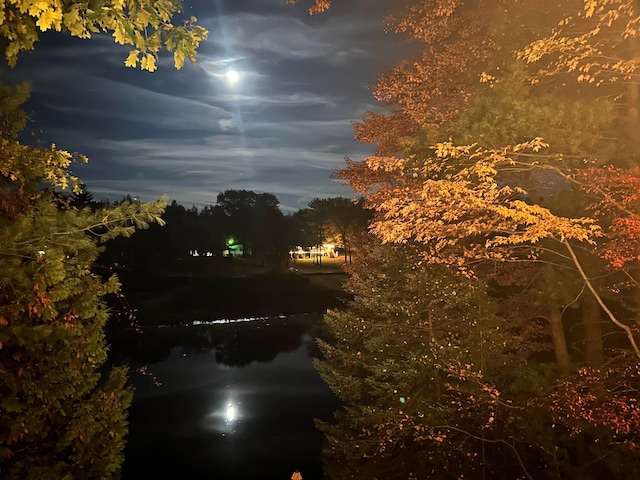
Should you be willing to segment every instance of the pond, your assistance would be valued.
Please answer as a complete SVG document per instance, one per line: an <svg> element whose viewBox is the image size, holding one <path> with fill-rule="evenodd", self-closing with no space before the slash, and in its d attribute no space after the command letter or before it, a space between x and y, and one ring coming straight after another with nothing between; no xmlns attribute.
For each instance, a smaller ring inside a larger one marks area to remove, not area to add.
<svg viewBox="0 0 640 480"><path fill-rule="evenodd" d="M339 406L339 402L313 368L312 359L318 352L313 338L322 315L313 314L281 318L255 319L249 321L191 326L145 328L142 334L116 332L110 336L113 362L127 362L131 366L130 381L136 390L129 414L130 426L123 473L123 480L146 478L226 479L289 479L295 468L299 468L305 480L322 478L320 455L322 436L314 427L314 418L327 420Z"/></svg>

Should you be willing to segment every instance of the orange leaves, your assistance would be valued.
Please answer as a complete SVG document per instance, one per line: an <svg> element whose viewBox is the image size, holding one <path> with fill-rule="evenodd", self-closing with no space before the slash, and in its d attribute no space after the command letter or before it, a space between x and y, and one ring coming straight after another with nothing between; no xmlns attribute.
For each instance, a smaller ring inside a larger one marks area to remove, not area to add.
<svg viewBox="0 0 640 480"><path fill-rule="evenodd" d="M393 155L397 153L400 148L402 138L415 135L420 131L418 124L411 119L407 114L400 110L396 110L387 115L384 115L368 112L361 122L354 124L355 138L360 142L369 144L376 143L376 155Z"/></svg>
<svg viewBox="0 0 640 480"><path fill-rule="evenodd" d="M327 10L331 5L331 0L315 0L315 5L310 8L309 10L310 14L314 14L321 13Z"/></svg>
<svg viewBox="0 0 640 480"><path fill-rule="evenodd" d="M403 173L407 162L405 159L401 159L393 157L379 157L373 156L365 159L365 163L368 168L373 171L396 172Z"/></svg>
<svg viewBox="0 0 640 480"><path fill-rule="evenodd" d="M586 169L576 172L574 179L586 193L597 195L598 200L590 205L589 209L598 217L605 226L606 241L600 255L611 263L614 268L621 268L631 261L640 261L640 173L611 167Z"/></svg>
<svg viewBox="0 0 640 480"><path fill-rule="evenodd" d="M62 323L63 328L67 329L67 330L71 329L76 328L76 326L75 321L79 319L79 317L76 313L72 312L65 314L63 318Z"/></svg>
<svg viewBox="0 0 640 480"><path fill-rule="evenodd" d="M33 289L35 295L33 299L28 303L27 307L27 311L29 316L33 316L41 314L46 310L50 310L53 306L50 300L45 293L41 291L38 284L34 284Z"/></svg>
<svg viewBox="0 0 640 480"><path fill-rule="evenodd" d="M622 368L610 368L604 369L582 368L573 376L564 380L548 399L539 399L543 402L548 401L551 412L561 421L573 426L574 433L579 434L588 426L604 427L610 429L613 434L612 439L613 443L622 443L631 448L637 448L636 432L640 431L640 405L638 395L640 375L637 364Z"/></svg>
<svg viewBox="0 0 640 480"><path fill-rule="evenodd" d="M314 0L314 5L309 8L309 13L312 15L316 14L321 13L329 9L331 5L331 0ZM287 3L294 4L296 3L296 0L287 0Z"/></svg>
<svg viewBox="0 0 640 480"><path fill-rule="evenodd" d="M393 68L381 74L374 90L374 97L384 104L398 106L402 109L400 115L395 112L388 117L398 120L399 115L406 117L415 127L450 120L466 108L471 90L478 87L478 77L484 69L482 63L489 58L494 45L488 39L492 9L486 4L456 0L420 0L403 11L402 17L388 19L390 28L424 44L424 50L413 58L400 62ZM387 134L373 125L380 118L370 117L364 119L363 128L356 132L359 139L363 137L362 130L368 130L367 137L377 133L383 139ZM383 154L394 153L383 150Z"/></svg>

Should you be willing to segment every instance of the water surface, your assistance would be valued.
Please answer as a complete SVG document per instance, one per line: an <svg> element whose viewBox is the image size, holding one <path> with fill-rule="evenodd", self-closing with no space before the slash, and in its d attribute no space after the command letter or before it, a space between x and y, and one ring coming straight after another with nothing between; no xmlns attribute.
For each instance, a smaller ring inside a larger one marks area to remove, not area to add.
<svg viewBox="0 0 640 480"><path fill-rule="evenodd" d="M131 382L137 389L129 415L130 427L122 479L159 478L231 480L236 479L289 479L294 469L299 467L305 480L321 478L320 452L322 437L313 424L313 418L329 419L339 403L313 368L312 355L317 354L312 334L319 321L319 315L299 316L237 323L148 329L140 336L121 336L114 341L113 356L136 366L147 365L147 375L131 371Z"/></svg>

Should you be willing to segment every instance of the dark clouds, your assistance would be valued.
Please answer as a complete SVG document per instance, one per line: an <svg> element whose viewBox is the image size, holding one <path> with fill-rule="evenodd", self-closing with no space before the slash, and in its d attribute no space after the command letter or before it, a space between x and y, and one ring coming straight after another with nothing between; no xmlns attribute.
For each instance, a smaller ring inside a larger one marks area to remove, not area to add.
<svg viewBox="0 0 640 480"><path fill-rule="evenodd" d="M371 152L371 147L355 142L351 125L368 110L377 108L368 87L375 82L377 73L399 59L399 42L381 29L382 12L398 4L397 0L342 0L326 15L309 17L306 11L310 2L300 0L297 6L287 6L284 0L185 0L186 15L196 14L211 36L200 48L197 66L188 64L180 71L173 70L170 56L162 57L159 70L153 73L124 68L127 49L116 45L106 36L86 41L67 38L59 34L46 35L33 53L22 55L16 68L5 75L11 83L28 78L32 83L32 98L27 107L32 113L41 139L65 149L88 154L91 164L74 169L97 198L119 199L128 193L148 201L164 194L186 206L213 204L219 191L232 188L274 193L280 200L284 211L303 209L312 197L350 196L353 192L329 178L333 169L342 167L344 156L360 159ZM240 73L240 82L231 86L225 75L230 68Z"/></svg>

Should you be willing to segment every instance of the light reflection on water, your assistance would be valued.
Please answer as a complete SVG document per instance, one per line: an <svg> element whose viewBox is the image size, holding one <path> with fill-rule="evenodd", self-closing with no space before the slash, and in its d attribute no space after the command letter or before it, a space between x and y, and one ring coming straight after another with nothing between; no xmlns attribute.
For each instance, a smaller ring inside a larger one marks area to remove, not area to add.
<svg viewBox="0 0 640 480"><path fill-rule="evenodd" d="M126 452L123 479L156 478L214 479L218 480L254 478L268 479L289 478L295 468L300 468L305 479L321 478L320 458L321 436L312 423L314 418L328 419L339 403L313 368L311 354L315 349L311 331L320 317L308 315L303 317L272 319L221 325L164 328L152 333L157 336L148 348L149 355L161 358L156 362L147 364L149 369L162 385L157 387L147 376L131 374L136 390L130 416L130 433ZM128 358L133 365L136 358Z"/></svg>

